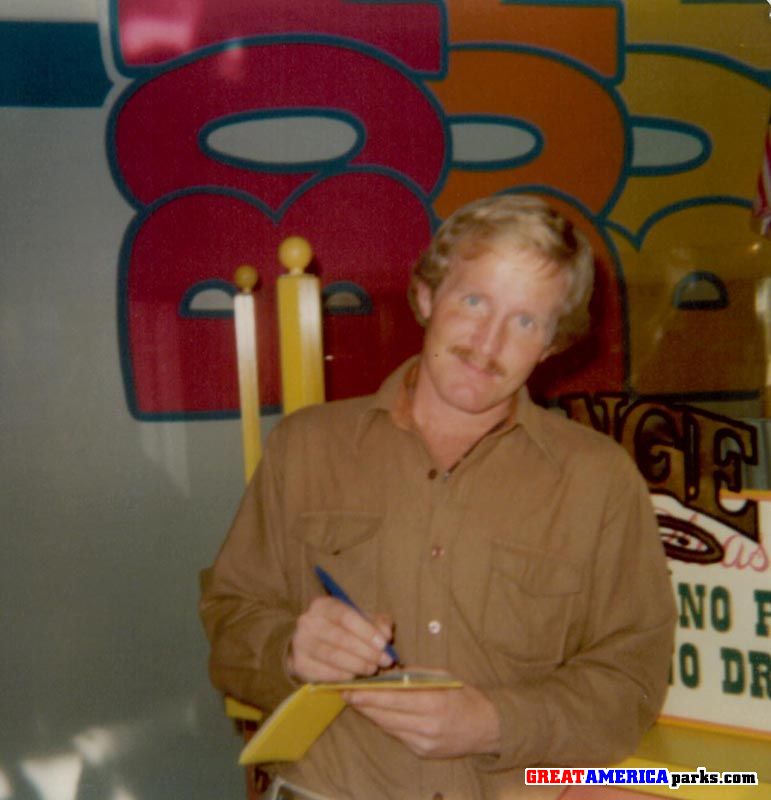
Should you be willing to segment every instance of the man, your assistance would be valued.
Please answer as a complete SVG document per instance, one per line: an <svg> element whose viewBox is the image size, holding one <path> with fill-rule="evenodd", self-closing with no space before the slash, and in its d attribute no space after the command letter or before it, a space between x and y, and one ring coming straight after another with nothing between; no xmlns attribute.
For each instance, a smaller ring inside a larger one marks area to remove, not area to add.
<svg viewBox="0 0 771 800"><path fill-rule="evenodd" d="M264 458L214 566L200 609L212 645L211 674L216 687L268 710L274 707L301 682L346 679L391 667L384 645L392 640L405 664L445 670L464 682L464 688L442 691L355 691L346 696L349 706L298 763L275 765L280 776L330 798L468 799L535 796L523 786L521 767L543 764L583 765L612 762L628 754L659 711L666 687L674 624L674 603L647 489L626 453L607 437L532 405L524 385L535 366L586 330L593 277L592 252L583 236L537 197L506 195L478 201L452 215L441 227L412 275L411 302L427 331L422 352L387 379L376 395L311 407L284 419L271 435ZM328 570L365 612L364 616L324 593L313 571L317 564Z"/></svg>

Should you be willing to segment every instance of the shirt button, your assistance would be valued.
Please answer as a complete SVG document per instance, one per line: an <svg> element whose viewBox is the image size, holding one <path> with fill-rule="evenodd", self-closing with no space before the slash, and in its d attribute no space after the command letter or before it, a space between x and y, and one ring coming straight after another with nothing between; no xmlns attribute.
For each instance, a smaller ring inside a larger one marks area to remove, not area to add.
<svg viewBox="0 0 771 800"><path fill-rule="evenodd" d="M435 635L441 632L442 626L441 622L437 620L433 620L428 623L428 629L430 633Z"/></svg>
<svg viewBox="0 0 771 800"><path fill-rule="evenodd" d="M444 548L440 546L433 546L431 550L431 558L438 558L443 556L445 552Z"/></svg>
<svg viewBox="0 0 771 800"><path fill-rule="evenodd" d="M434 480L437 476L438 475L438 471L434 468L432 468L428 473L428 477L430 480Z"/></svg>

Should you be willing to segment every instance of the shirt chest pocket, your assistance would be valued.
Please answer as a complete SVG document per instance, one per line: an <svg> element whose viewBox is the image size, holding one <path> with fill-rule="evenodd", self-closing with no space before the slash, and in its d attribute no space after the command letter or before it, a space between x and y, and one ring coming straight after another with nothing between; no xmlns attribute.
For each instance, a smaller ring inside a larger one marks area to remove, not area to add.
<svg viewBox="0 0 771 800"><path fill-rule="evenodd" d="M575 616L582 583L582 574L578 567L554 555L513 548L507 545L493 543L490 579L483 617L483 634L487 642L509 658L523 664L557 664L564 660L569 627Z"/></svg>
<svg viewBox="0 0 771 800"><path fill-rule="evenodd" d="M293 537L302 546L305 565L302 591L305 608L313 597L324 593L314 571L314 566L321 566L334 578L361 610L372 613L377 609L378 561L378 540L377 533L381 524L381 515L367 512L314 511L301 513L293 528Z"/></svg>

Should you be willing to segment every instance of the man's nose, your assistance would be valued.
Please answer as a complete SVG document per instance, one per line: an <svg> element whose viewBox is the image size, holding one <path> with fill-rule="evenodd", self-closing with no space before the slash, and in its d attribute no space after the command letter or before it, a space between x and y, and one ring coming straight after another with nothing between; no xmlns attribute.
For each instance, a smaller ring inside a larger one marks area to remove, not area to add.
<svg viewBox="0 0 771 800"><path fill-rule="evenodd" d="M506 334L505 326L502 321L492 318L488 318L479 322L475 331L474 347L477 352L489 358L496 358L504 345Z"/></svg>

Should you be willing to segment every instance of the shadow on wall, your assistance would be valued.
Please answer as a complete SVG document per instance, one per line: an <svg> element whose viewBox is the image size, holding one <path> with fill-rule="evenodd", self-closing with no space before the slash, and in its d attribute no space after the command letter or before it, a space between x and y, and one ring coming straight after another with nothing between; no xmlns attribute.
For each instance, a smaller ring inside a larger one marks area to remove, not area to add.
<svg viewBox="0 0 771 800"><path fill-rule="evenodd" d="M197 617L198 570L210 561L224 533L228 512L241 488L238 447L233 447L234 476L227 497L217 499L195 431L177 423L173 436L187 439L190 459L189 491L182 491L169 476L175 473L147 457L147 446L139 447L143 436L161 437L162 426L139 426L130 420L134 445L112 455L109 442L89 445L103 448L104 465L86 482L87 469L67 469L65 454L57 465L58 485L49 485L44 509L29 497L30 485L9 490L11 508L5 513L15 531L3 569L3 586L12 602L4 605L2 628L10 623L2 684L15 690L3 692L0 739L0 800L165 800L176 797L205 799L243 796L243 776L235 764L240 743L223 714L221 700L207 681L205 639ZM179 460L179 446L170 450L170 457ZM209 427L203 438L218 435Z"/></svg>

